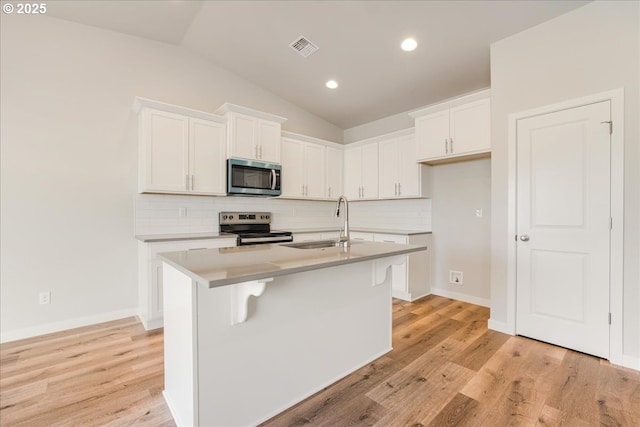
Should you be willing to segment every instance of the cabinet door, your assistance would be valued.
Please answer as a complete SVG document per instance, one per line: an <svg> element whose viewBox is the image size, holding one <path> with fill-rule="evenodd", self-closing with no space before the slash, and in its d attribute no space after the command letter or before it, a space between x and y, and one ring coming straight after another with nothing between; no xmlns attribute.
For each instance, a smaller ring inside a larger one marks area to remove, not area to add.
<svg viewBox="0 0 640 427"><path fill-rule="evenodd" d="M258 159L266 162L281 163L281 154L280 150L281 144L281 124L264 120L257 120L258 132Z"/></svg>
<svg viewBox="0 0 640 427"><path fill-rule="evenodd" d="M399 153L397 140L393 139L378 142L379 148L379 194L381 198L393 198L397 197L399 180L398 179Z"/></svg>
<svg viewBox="0 0 640 427"><path fill-rule="evenodd" d="M257 118L235 113L229 115L229 128L228 153L230 157L237 157L247 159L257 159Z"/></svg>
<svg viewBox="0 0 640 427"><path fill-rule="evenodd" d="M344 152L343 150L331 147L326 147L326 152L325 161L326 165L325 170L326 183L325 198L336 198L343 193L343 178Z"/></svg>
<svg viewBox="0 0 640 427"><path fill-rule="evenodd" d="M398 159L397 167L398 171L398 197L417 197L421 196L421 165L416 162L416 145L414 135L407 135L398 139L395 145Z"/></svg>
<svg viewBox="0 0 640 427"><path fill-rule="evenodd" d="M376 199L378 196L378 143L373 144L369 144L362 147L362 197L368 199Z"/></svg>
<svg viewBox="0 0 640 427"><path fill-rule="evenodd" d="M362 150L359 146L358 148L346 149L344 153L344 193L348 199L356 200L361 198L362 172Z"/></svg>
<svg viewBox="0 0 640 427"><path fill-rule="evenodd" d="M321 145L308 143L305 145L303 165L304 163L305 183L305 196L311 198L320 198L324 197L325 179L325 147Z"/></svg>
<svg viewBox="0 0 640 427"><path fill-rule="evenodd" d="M188 147L189 121L187 117L173 113L147 108L143 110L141 127L142 148L144 152L144 168L141 172L139 191L183 192L187 191L188 167Z"/></svg>
<svg viewBox="0 0 640 427"><path fill-rule="evenodd" d="M190 142L189 148L190 182L192 192L203 194L225 194L225 124L199 119L191 118L189 138Z"/></svg>
<svg viewBox="0 0 640 427"><path fill-rule="evenodd" d="M281 154L282 166L281 181L282 197L299 197L303 196L303 172L304 174L303 158L304 142L283 138L281 143L282 147Z"/></svg>
<svg viewBox="0 0 640 427"><path fill-rule="evenodd" d="M491 147L490 140L490 99L483 99L478 101L452 108L450 111L450 137L452 141L450 148L452 153L456 155L479 151L489 151Z"/></svg>
<svg viewBox="0 0 640 427"><path fill-rule="evenodd" d="M450 129L449 122L449 109L439 112L420 117L415 120L416 145L417 147L417 160L421 160L440 157L444 156L448 154L448 141Z"/></svg>

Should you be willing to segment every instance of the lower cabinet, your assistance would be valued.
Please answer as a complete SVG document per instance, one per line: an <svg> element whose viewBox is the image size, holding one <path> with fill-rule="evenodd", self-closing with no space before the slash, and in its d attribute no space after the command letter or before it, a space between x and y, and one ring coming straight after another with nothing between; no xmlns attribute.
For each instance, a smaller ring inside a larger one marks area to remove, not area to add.
<svg viewBox="0 0 640 427"><path fill-rule="evenodd" d="M162 268L162 261L156 256L160 253L178 251L230 247L236 246L236 237L228 238L187 240L156 242L138 242L138 281L139 317L145 329L149 330L163 327Z"/></svg>

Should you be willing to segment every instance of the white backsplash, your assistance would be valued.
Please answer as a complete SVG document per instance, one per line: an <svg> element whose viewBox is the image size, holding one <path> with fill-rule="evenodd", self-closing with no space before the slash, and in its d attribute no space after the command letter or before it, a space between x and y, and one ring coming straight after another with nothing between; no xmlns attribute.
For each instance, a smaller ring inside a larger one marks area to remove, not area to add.
<svg viewBox="0 0 640 427"><path fill-rule="evenodd" d="M215 197L147 194L135 194L135 235L210 232L218 230L218 214L222 211L265 211L272 212L272 230L291 230L315 228L339 228L343 220L334 216L335 202L294 200L254 197ZM350 221L352 227L431 231L431 199L409 199L407 200L389 200L358 202L350 202Z"/></svg>

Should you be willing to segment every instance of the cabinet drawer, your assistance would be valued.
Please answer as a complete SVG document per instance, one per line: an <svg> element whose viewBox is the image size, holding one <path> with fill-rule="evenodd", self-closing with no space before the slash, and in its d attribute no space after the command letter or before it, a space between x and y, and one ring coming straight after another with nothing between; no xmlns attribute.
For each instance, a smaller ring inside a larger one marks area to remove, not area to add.
<svg viewBox="0 0 640 427"><path fill-rule="evenodd" d="M360 241L368 241L373 242L374 240L374 234L372 233L358 232L351 232L349 237L353 240Z"/></svg>

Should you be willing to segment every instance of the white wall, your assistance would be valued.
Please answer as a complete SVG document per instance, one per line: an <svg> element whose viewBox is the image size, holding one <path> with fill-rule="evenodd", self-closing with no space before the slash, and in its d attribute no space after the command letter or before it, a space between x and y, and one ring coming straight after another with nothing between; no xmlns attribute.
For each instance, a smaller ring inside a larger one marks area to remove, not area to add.
<svg viewBox="0 0 640 427"><path fill-rule="evenodd" d="M507 116L513 113L623 87L625 92L624 145L625 155L624 294L624 355L633 358L640 356L640 273L637 267L640 257L640 140L639 46L640 42L639 3L626 1L597 1L494 44L491 48L492 106L492 223L491 320L497 322L507 322L507 269L506 258L509 239L507 232Z"/></svg>
<svg viewBox="0 0 640 427"><path fill-rule="evenodd" d="M490 302L490 286L491 184L491 159L469 161L432 166L433 187L432 210L433 245L434 260L433 265L433 293L455 297L487 306ZM463 285L449 284L449 270L463 272ZM477 209L482 209L482 217L476 217Z"/></svg>
<svg viewBox="0 0 640 427"><path fill-rule="evenodd" d="M133 314L137 305L137 253L133 230L137 159L137 120L132 110L134 96L140 96L211 112L227 101L288 117L284 129L341 143L342 130L204 60L173 46L43 16L1 15L1 208L0 331L2 338L30 335ZM38 305L38 292L51 290L51 305Z"/></svg>

